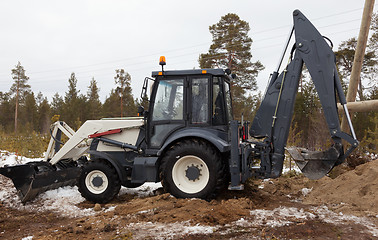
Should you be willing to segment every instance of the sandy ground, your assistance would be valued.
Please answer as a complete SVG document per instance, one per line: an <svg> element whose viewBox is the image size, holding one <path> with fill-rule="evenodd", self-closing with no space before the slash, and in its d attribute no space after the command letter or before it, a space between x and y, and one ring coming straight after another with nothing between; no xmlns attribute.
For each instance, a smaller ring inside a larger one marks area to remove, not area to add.
<svg viewBox="0 0 378 240"><path fill-rule="evenodd" d="M71 187L50 191L24 206L20 203L10 180L0 175L0 239L166 239L378 239L378 161L375 160L360 166L333 179L327 177L313 182L301 176L286 176L270 180L250 180L243 191L224 191L218 198L211 201L196 199L178 199L162 191L158 184L147 186L133 190L122 189L120 195L110 203L103 205L95 205L82 199L75 187Z"/></svg>

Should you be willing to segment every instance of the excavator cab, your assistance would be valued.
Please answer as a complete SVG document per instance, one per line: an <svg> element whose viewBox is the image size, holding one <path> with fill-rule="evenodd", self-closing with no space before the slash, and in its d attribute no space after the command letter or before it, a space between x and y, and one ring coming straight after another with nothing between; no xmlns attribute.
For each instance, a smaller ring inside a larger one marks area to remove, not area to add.
<svg viewBox="0 0 378 240"><path fill-rule="evenodd" d="M194 132L198 132L205 130L217 131L219 136L225 141L227 141L228 123L232 118L232 111L230 91L230 76L222 69L199 69L201 70L163 71L153 72L154 82L151 92L151 96L148 114L146 115L147 129L146 136L147 150L152 152L160 150L167 143L167 139L178 132L185 130L190 129Z"/></svg>

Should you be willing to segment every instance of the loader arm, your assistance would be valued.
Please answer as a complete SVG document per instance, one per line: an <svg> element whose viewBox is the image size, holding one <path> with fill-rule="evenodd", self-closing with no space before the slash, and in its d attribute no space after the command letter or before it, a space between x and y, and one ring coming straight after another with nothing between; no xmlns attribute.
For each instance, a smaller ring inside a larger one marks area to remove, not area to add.
<svg viewBox="0 0 378 240"><path fill-rule="evenodd" d="M295 37L295 44L291 52L295 56L290 56L290 62L282 72L278 74L279 68L273 73L263 100L251 126L250 135L256 138L265 138L264 142L271 146L269 156L268 163L265 163L265 169L261 170L266 177L279 177L282 171L286 144L288 137L294 109L295 100L303 66L305 64L310 74L318 94L329 130L330 135L334 143L330 149L322 152L311 152L296 148L291 148L287 150L297 162L302 171L308 177L314 179L320 178L326 174L336 165L341 163L352 151L358 145L346 106L346 102L336 68L335 61L335 55L324 38L311 23L299 10L293 11L294 25L287 43L286 48L290 41L290 37L294 31ZM341 131L337 108L337 96L343 106L348 119L351 132L353 136ZM350 143L351 147L344 153L342 142L343 139Z"/></svg>

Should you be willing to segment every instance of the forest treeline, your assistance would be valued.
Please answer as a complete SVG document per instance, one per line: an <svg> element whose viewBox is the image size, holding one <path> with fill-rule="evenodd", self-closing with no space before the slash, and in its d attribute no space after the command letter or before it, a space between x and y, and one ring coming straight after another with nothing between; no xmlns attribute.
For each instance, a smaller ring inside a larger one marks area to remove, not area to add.
<svg viewBox="0 0 378 240"><path fill-rule="evenodd" d="M52 122L60 120L64 121L75 129L78 129L87 119L99 119L105 117L116 117L135 116L137 112L137 107L140 103L132 96L131 81L131 76L122 69L116 69L114 80L115 85L104 102L100 102L99 90L96 79L92 78L86 92L81 94L77 87L78 78L72 73L68 79L68 87L63 97L57 93L53 96L51 103L41 92L37 93L32 92L30 87L27 83L28 78L25 73L26 72L20 62L12 70L12 74L14 82L9 92L4 93L0 91L0 129L5 132L25 134L30 132L47 133Z"/></svg>
<svg viewBox="0 0 378 240"><path fill-rule="evenodd" d="M77 89L77 82L81 80L76 78L75 72L68 76L68 86L64 95L55 94L50 102L41 92L36 93L32 92L26 70L19 61L11 71L13 84L8 92L0 92L0 149L15 150L34 156L39 154L36 149L44 149L45 145L49 138L48 133L52 122L62 120L75 129L79 128L86 120L103 118L136 116L138 106L143 105L147 110L148 102L147 98L139 99L133 97L131 86L131 77L126 69L115 69L114 76L114 87L103 102L100 101L99 90L96 79L92 78L87 89ZM248 23L242 20L235 14L230 14L221 17L219 22L209 27L209 31L212 35L213 41L207 53L201 54L198 60L200 68L230 68L238 77L231 83L233 99L234 117L239 120L243 113L245 119L251 120L262 99L262 93L257 91L256 80L259 72L265 68L260 61L252 62L251 46L253 41L248 35L250 28ZM294 113L289 143L312 149L318 148L328 144L329 135L316 91L310 80L308 72L304 69L297 96ZM378 47L378 16L374 14L371 26L371 33L365 55L358 92L358 100L378 99L377 73L378 65L377 51ZM353 113L353 121L358 139L363 141L363 148L377 153L377 133L378 117L377 112L367 112L363 113ZM357 41L355 37L346 40L340 44L335 52L338 71L345 90L350 77ZM34 144L39 146L27 147L23 146L25 137L34 139Z"/></svg>

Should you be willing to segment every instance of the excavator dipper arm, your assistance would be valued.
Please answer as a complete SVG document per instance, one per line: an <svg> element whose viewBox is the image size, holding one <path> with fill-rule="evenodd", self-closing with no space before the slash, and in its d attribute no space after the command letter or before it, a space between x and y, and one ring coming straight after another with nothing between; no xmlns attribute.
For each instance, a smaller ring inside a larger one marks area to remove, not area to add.
<svg viewBox="0 0 378 240"><path fill-rule="evenodd" d="M331 137L334 143L330 149L322 152L312 152L294 147L287 149L303 172L306 176L312 179L316 179L320 178L326 174L336 165L342 163L345 158L358 145L346 106L346 101L336 69L334 53L324 38L311 23L298 9L293 12L294 23L295 45L290 53L295 55L290 57L291 61L282 72L278 74L279 69L273 73L262 103L256 114L255 118L251 126L250 135L256 138L265 138L265 146L267 143L272 147L263 149L270 149L268 163L263 163L259 173L263 177L279 177L282 171L286 145L293 113L295 100L303 66L305 64L310 74L318 94L324 113ZM340 126L337 108L337 96L342 104L349 120L349 124L353 137L341 131ZM343 138L352 145L345 154L343 149L342 140Z"/></svg>

